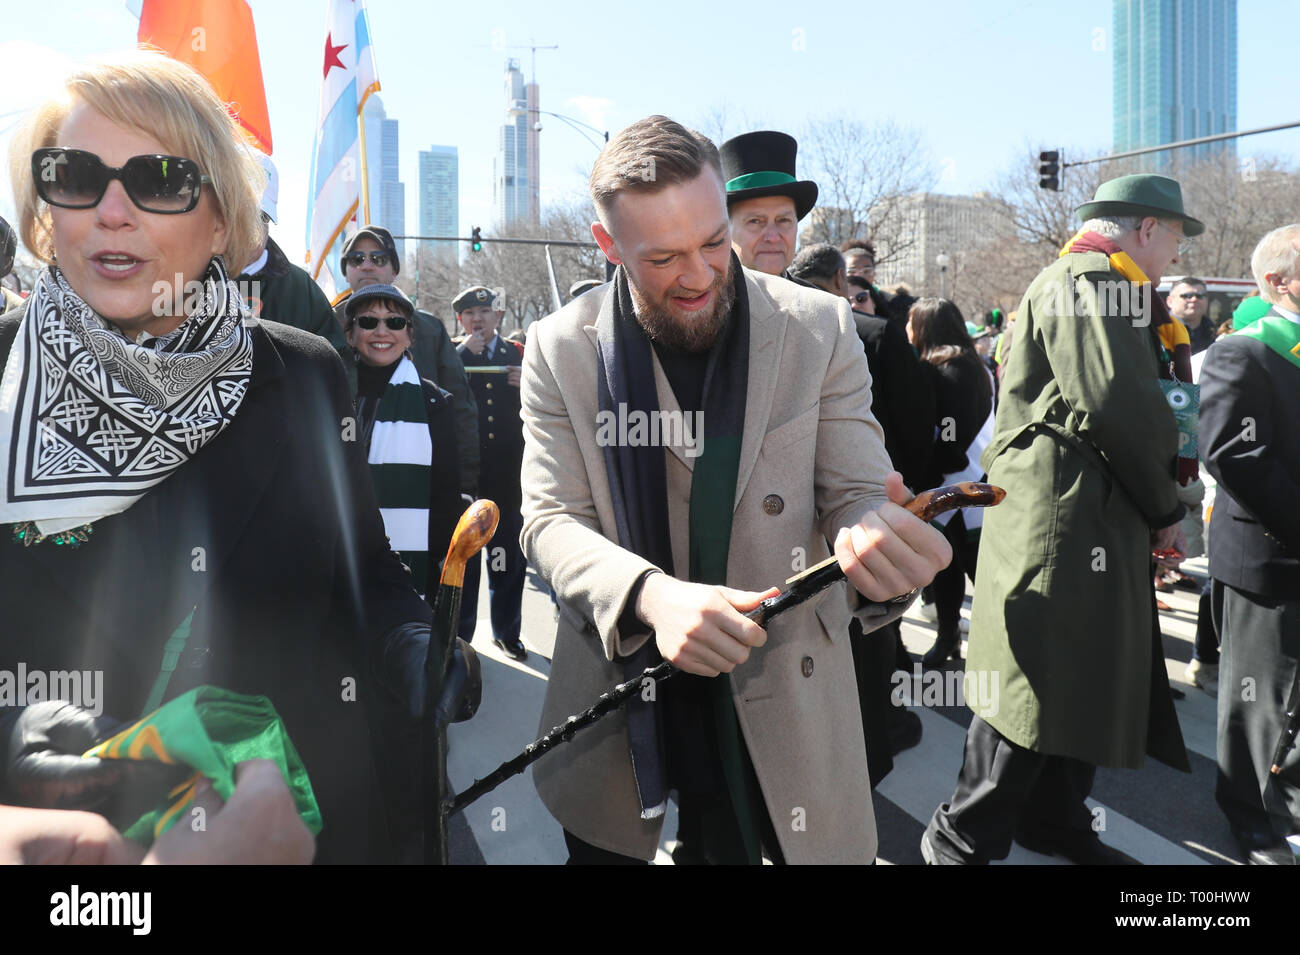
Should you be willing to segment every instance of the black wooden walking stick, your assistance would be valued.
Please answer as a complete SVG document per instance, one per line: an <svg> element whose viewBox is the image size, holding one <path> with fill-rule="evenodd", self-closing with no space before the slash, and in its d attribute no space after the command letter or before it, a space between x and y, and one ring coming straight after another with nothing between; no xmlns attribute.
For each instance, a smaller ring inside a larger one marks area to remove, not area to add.
<svg viewBox="0 0 1300 955"><path fill-rule="evenodd" d="M460 810L526 768L560 743L567 742L579 731L595 723L647 686L669 678L679 671L671 663L664 661L640 675L613 687L584 712L571 716L563 723L528 745L517 755L445 803L445 815ZM834 556L786 581L787 587L780 593L764 600L756 609L744 615L763 626L778 615L802 603L845 576ZM905 507L921 520L929 522L942 513L957 508L994 506L1006 496L1003 488L976 482L964 482L924 492L913 498Z"/></svg>
<svg viewBox="0 0 1300 955"><path fill-rule="evenodd" d="M426 701L421 734L423 791L425 795L425 833L424 864L444 865L448 864L447 814L443 809L449 790L446 768L447 750L446 723L437 717L437 704L455 652L463 581L466 565L491 538L497 525L499 513L496 504L487 500L477 500L464 512L455 528L442 569L434 606L434 617L425 665L426 685Z"/></svg>

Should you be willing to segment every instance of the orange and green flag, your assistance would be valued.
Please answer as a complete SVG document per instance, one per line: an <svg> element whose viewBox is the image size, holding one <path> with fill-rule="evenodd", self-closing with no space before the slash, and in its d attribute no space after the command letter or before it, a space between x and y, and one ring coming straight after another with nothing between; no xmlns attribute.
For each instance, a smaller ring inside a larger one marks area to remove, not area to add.
<svg viewBox="0 0 1300 955"><path fill-rule="evenodd" d="M200 776L209 779L215 792L225 801L234 793L236 764L249 759L271 759L277 763L304 823L314 836L321 831L322 821L307 772L276 711L267 697L243 695L204 685L182 694L82 755L104 759L150 760L189 767L194 771L153 808L123 830L125 836L147 846L182 817L192 803Z"/></svg>
<svg viewBox="0 0 1300 955"><path fill-rule="evenodd" d="M272 152L272 137L252 12L246 0L142 0L138 36L139 44L155 47L177 60L191 65L206 77L228 107L251 142L269 156Z"/></svg>

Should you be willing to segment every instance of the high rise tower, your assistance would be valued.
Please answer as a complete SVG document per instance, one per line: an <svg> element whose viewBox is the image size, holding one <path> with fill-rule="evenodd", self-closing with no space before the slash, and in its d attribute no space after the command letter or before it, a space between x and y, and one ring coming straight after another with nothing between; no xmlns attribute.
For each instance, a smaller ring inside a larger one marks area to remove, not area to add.
<svg viewBox="0 0 1300 955"><path fill-rule="evenodd" d="M458 167L458 147L433 145L428 151L419 152L419 210L421 235L455 236L459 234ZM434 253L444 251L453 256L457 253L453 243L429 243Z"/></svg>
<svg viewBox="0 0 1300 955"><path fill-rule="evenodd" d="M1123 151L1236 130L1237 114L1237 0L1114 0L1114 152ZM1192 147L1191 156L1202 157L1217 151L1235 151L1234 141ZM1173 153L1156 153L1146 157L1146 168L1166 167Z"/></svg>
<svg viewBox="0 0 1300 955"><path fill-rule="evenodd" d="M506 60L505 84L507 121L501 126L497 157L494 161L494 213L497 226L504 227L517 220L537 221L539 215L537 110L539 102L539 89L536 83L526 84L517 60Z"/></svg>

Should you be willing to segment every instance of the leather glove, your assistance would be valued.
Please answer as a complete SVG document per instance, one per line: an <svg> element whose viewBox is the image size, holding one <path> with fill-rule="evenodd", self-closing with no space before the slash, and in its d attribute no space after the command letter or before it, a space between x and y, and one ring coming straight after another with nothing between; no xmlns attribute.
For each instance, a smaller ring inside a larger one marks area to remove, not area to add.
<svg viewBox="0 0 1300 955"><path fill-rule="evenodd" d="M474 716L481 701L482 681L480 662L476 652L470 644L457 637L450 668L445 680L437 706L436 717L440 724L467 721Z"/></svg>
<svg viewBox="0 0 1300 955"><path fill-rule="evenodd" d="M4 767L5 797L16 804L40 808L87 810L105 815L117 828L123 828L156 805L169 791L194 772L190 767L153 761L82 758L81 754L126 726L108 715L97 716L66 701L54 700L28 705L17 718L10 732L8 752Z"/></svg>
<svg viewBox="0 0 1300 955"><path fill-rule="evenodd" d="M386 690L398 699L410 719L418 721L423 718L427 694L425 671L431 628L425 623L406 623L389 632L379 643L375 674ZM443 721L460 721L470 718L476 710L481 696L481 673L476 653L457 637L457 644L436 711L438 718Z"/></svg>
<svg viewBox="0 0 1300 955"><path fill-rule="evenodd" d="M376 647L375 674L381 686L397 700L409 719L416 721L422 719L426 697L426 684L425 669L431 630L427 623L412 622L400 625L381 638Z"/></svg>

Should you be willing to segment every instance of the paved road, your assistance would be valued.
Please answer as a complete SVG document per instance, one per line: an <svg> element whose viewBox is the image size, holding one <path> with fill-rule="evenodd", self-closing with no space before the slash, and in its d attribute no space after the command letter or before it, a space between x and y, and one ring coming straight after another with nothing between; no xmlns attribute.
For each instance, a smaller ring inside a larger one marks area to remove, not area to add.
<svg viewBox="0 0 1300 955"><path fill-rule="evenodd" d="M1099 770L1091 802L1104 829L1102 838L1148 864L1233 864L1240 861L1226 823L1212 800L1215 771L1215 699L1185 682L1183 671L1191 656L1198 594L1180 590L1162 597L1174 609L1161 615L1166 663L1172 683L1187 694L1175 703L1194 769L1190 776L1151 761L1141 771ZM497 652L491 643L485 592L480 595L480 622L475 644L483 660L484 694L479 714L471 721L451 728L450 774L458 791L514 754L535 737L556 628L549 599L530 573L524 600L523 637L531 652L526 663L517 663ZM925 728L921 744L895 758L895 768L873 796L880 839L879 862L890 864L921 864L918 840L936 805L950 798L960 766L964 737L971 713L965 707L916 706ZM557 864L566 858L561 831L537 798L527 772L471 805L453 827L455 861L469 863ZM904 641L916 660L930 647L935 627L920 615L917 603L904 620ZM1007 864L1049 864L1060 861L1013 846ZM670 842L677 824L671 804L663 839ZM1204 573L1204 560L1188 562L1190 572ZM671 861L661 847L659 862Z"/></svg>

